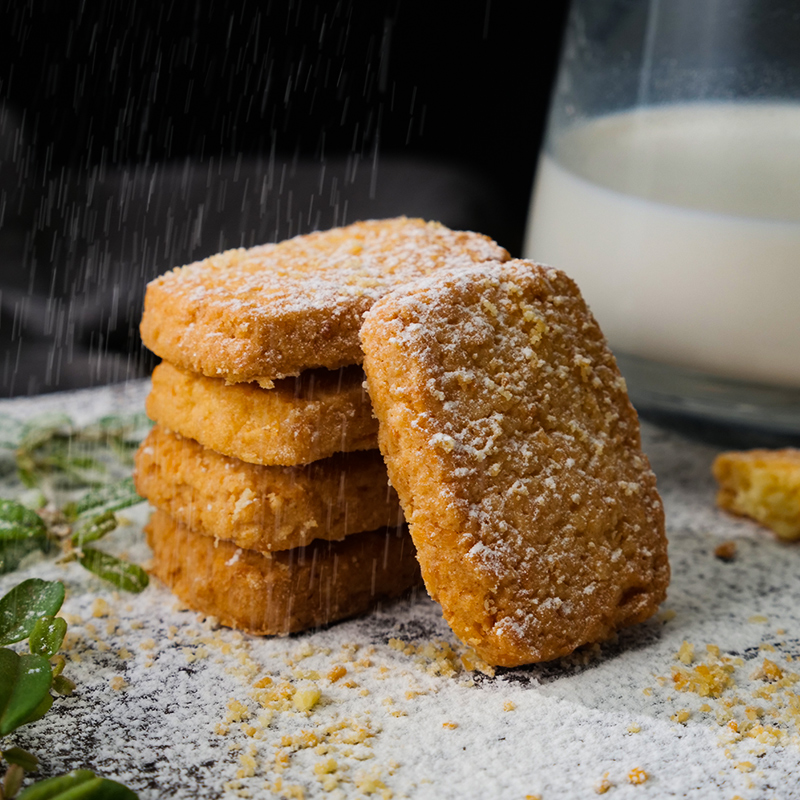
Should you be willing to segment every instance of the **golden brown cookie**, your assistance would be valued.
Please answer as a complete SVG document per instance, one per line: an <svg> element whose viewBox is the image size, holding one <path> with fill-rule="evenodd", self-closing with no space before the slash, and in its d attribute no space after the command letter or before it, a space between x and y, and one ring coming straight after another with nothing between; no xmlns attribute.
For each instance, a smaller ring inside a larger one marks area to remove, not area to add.
<svg viewBox="0 0 800 800"><path fill-rule="evenodd" d="M305 546L315 539L340 540L347 535L403 522L396 494L389 486L384 463L378 450L336 455L301 467L271 467L249 464L218 453L156 425L137 451L135 479L137 491L154 505L188 527L231 542L242 548L266 552Z"/></svg>
<svg viewBox="0 0 800 800"><path fill-rule="evenodd" d="M712 469L715 477L721 486L716 501L720 507L736 514L750 517L771 529L782 538L792 540L800 538L800 450L788 448L780 450L758 450L722 453L715 459Z"/></svg>
<svg viewBox="0 0 800 800"><path fill-rule="evenodd" d="M143 343L160 357L183 368L207 376L223 376L232 383L294 375L314 367L336 368L362 362L358 333L363 315L375 300L395 286L447 266L509 257L505 250L486 237L472 232L454 232L439 224L415 219L402 218L361 222L342 228L302 235L273 245L231 250L167 273L148 285L141 328Z"/></svg>
<svg viewBox="0 0 800 800"><path fill-rule="evenodd" d="M463 268L428 278L382 298L366 316L362 336L369 390L380 424L379 442L410 526L427 587L457 635L490 664L509 666L555 658L651 616L664 598L669 576L663 511L654 476L640 448L639 424L612 354L573 281L557 270L522 261Z"/></svg>
<svg viewBox="0 0 800 800"><path fill-rule="evenodd" d="M268 555L240 548L231 543L195 532L160 511L155 511L146 529L148 542L154 553L152 572L190 607L205 614L217 617L222 624L256 634L286 634L325 624L367 611L379 601L399 596L419 582L419 570L410 538L403 528L359 533L335 543L319 541L309 546Z"/></svg>
<svg viewBox="0 0 800 800"><path fill-rule="evenodd" d="M337 371L321 370L306 371L297 377L276 381L273 389L264 389L255 383L227 384L223 379L209 378L181 370L165 362L155 368L152 377L152 390L146 401L147 414L155 421L220 453L252 463L270 465L292 465L305 464L341 452L377 448L377 421L373 416L370 401L362 386L364 377L360 367L349 367Z"/></svg>

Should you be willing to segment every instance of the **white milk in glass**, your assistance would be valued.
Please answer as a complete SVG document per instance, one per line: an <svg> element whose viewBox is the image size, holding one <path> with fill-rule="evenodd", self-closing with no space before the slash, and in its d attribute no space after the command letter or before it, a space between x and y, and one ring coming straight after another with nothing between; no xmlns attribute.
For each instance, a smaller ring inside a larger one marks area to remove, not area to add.
<svg viewBox="0 0 800 800"><path fill-rule="evenodd" d="M626 353L730 378L800 388L800 104L711 103L664 106L605 116L574 127L557 137L540 159L525 249L527 257L559 267L575 278L613 348Z"/></svg>

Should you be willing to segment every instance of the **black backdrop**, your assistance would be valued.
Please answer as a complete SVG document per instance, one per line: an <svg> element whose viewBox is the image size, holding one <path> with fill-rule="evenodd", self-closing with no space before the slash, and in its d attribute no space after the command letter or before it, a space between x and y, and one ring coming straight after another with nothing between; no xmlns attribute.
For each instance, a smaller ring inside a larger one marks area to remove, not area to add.
<svg viewBox="0 0 800 800"><path fill-rule="evenodd" d="M6 0L0 38L0 393L22 394L121 379L148 369L136 332L144 282L165 269L227 246L265 241L361 217L399 213L420 214L491 234L516 255L520 250L532 178L567 9L565 0L527 5L501 0L466 2L369 1L224 3L201 0L105 2Z"/></svg>

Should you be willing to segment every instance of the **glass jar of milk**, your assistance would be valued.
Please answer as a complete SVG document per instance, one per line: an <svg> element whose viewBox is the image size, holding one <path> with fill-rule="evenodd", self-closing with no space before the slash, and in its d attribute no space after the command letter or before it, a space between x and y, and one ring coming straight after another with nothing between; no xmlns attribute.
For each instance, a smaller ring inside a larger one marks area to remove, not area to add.
<svg viewBox="0 0 800 800"><path fill-rule="evenodd" d="M642 411L686 415L787 434L800 434L800 3L764 0L577 0L573 5L544 148L539 161L525 245L525 256L561 268L576 280L616 354L635 405Z"/></svg>

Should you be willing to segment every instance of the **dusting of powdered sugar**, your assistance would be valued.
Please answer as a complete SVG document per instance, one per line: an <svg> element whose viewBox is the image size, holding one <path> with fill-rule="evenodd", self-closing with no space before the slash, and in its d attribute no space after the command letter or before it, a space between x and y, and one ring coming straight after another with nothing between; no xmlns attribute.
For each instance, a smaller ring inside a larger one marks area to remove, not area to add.
<svg viewBox="0 0 800 800"><path fill-rule="evenodd" d="M715 510L710 465L716 451L645 424L642 443L657 475L667 514L673 577L668 600L658 619L622 632L617 640L553 662L489 674L464 669L476 663L449 631L437 606L423 595L389 604L374 613L319 630L284 638L255 638L221 628L185 609L156 581L140 596L117 593L78 567L42 559L0 579L0 593L28 576L63 580L67 587L66 673L79 687L71 697L57 699L46 717L3 740L34 751L41 759L41 777L83 766L129 784L143 800L206 798L403 798L476 800L491 797L586 798L605 788L613 798L741 797L747 800L780 795L798 782L797 730L770 697L787 697L781 682L798 671L800 619L800 552L750 523L733 519ZM139 410L143 384L0 403L0 412L31 416L55 406L83 421L88 408L96 416ZM712 671L728 657L733 681L716 697L681 690L673 677L707 664ZM144 563L149 555L141 533L146 507L125 511L131 523L104 545ZM713 556L714 547L728 538L738 541L738 556L730 564ZM781 667L783 680L764 678L765 658ZM763 714L747 729L747 709L759 707ZM752 726L784 730L786 740ZM688 661L686 642L694 645L694 659ZM719 660L706 646L720 647ZM729 724L740 719L739 734Z"/></svg>

